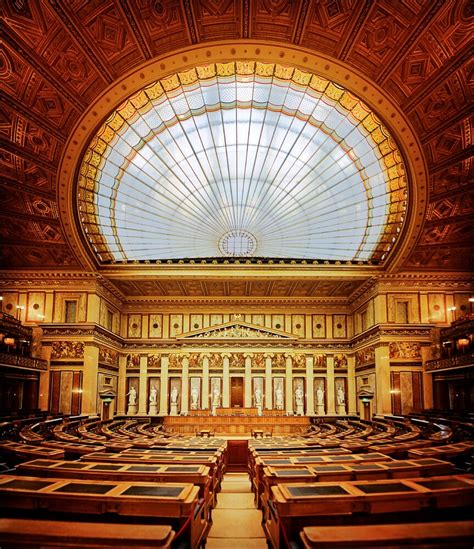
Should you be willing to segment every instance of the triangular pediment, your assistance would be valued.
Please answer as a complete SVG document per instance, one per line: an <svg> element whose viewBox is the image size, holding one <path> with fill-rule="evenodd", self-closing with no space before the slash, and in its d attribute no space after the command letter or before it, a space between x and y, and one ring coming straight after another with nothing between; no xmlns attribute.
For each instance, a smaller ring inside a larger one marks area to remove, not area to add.
<svg viewBox="0 0 474 549"><path fill-rule="evenodd" d="M357 395L359 399L365 398L369 398L370 399L374 397L374 391L368 386L361 386L361 387L358 392Z"/></svg>
<svg viewBox="0 0 474 549"><path fill-rule="evenodd" d="M222 340L234 340L238 339L251 340L279 340L292 341L298 339L298 337L290 333L264 327L241 321L234 320L229 322L202 329L197 330L185 333L178 337L179 340L211 340L215 339Z"/></svg>

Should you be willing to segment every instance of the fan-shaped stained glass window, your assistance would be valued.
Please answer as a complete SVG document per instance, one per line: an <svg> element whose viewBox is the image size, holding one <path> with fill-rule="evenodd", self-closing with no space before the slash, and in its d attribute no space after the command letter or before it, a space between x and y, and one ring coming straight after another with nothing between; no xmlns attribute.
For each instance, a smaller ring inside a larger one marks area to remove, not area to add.
<svg viewBox="0 0 474 549"><path fill-rule="evenodd" d="M361 100L340 86L319 76L292 67L254 62L231 62L197 67L156 82L137 93L113 112L96 134L84 156L79 177L78 208L85 233L100 261L147 260L184 258L237 257L288 258L341 260L379 260L384 258L400 231L406 206L406 180L402 160L396 144L382 123Z"/></svg>

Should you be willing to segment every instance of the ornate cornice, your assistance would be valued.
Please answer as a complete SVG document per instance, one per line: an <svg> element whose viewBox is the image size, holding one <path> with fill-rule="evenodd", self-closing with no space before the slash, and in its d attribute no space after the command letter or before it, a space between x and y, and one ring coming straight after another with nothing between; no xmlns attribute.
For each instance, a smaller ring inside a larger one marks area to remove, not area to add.
<svg viewBox="0 0 474 549"><path fill-rule="evenodd" d="M374 326L362 333L352 338L351 343L351 348L357 350L365 347L369 345L387 345L394 338L402 338L402 340L416 341L422 343L430 344L431 340L431 331L433 327L431 324L418 324L414 325L400 324L379 324Z"/></svg>
<svg viewBox="0 0 474 549"><path fill-rule="evenodd" d="M124 345L124 341L122 337L111 332L98 324L93 323L80 325L50 323L40 324L43 331L43 344L47 345L51 341L61 338L82 339L91 339L95 342L111 346L117 349L122 349Z"/></svg>
<svg viewBox="0 0 474 549"><path fill-rule="evenodd" d="M122 312L127 313L150 311L156 311L157 305L160 309L172 307L175 310L182 308L188 308L194 306L216 307L225 308L226 311L233 307L246 307L249 309L254 309L258 307L264 307L270 309L293 308L301 311L301 307L324 307L325 311L321 312L327 312L332 310L336 312L349 314L350 310L344 311L340 307L348 307L348 303L347 298L333 298L329 297L321 298L292 298L270 297L263 298L259 297L243 297L239 298L227 296L217 297L205 297L185 296L181 297L171 296L158 296L156 297L139 297L127 298Z"/></svg>

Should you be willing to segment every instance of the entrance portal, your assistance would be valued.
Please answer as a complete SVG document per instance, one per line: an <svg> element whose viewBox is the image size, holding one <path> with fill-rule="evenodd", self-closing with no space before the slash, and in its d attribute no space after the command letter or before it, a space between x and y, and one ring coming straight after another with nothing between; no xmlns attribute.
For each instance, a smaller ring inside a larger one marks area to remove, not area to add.
<svg viewBox="0 0 474 549"><path fill-rule="evenodd" d="M231 407L243 407L244 403L244 377L232 377L231 380L230 403Z"/></svg>

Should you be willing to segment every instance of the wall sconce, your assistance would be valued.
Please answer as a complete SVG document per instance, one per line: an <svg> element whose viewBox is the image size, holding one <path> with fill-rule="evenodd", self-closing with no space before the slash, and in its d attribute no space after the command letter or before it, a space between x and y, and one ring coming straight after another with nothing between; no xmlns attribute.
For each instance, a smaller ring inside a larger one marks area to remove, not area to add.
<svg viewBox="0 0 474 549"><path fill-rule="evenodd" d="M5 345L7 345L9 347L13 347L15 344L15 339L11 337L6 337L4 340Z"/></svg>

